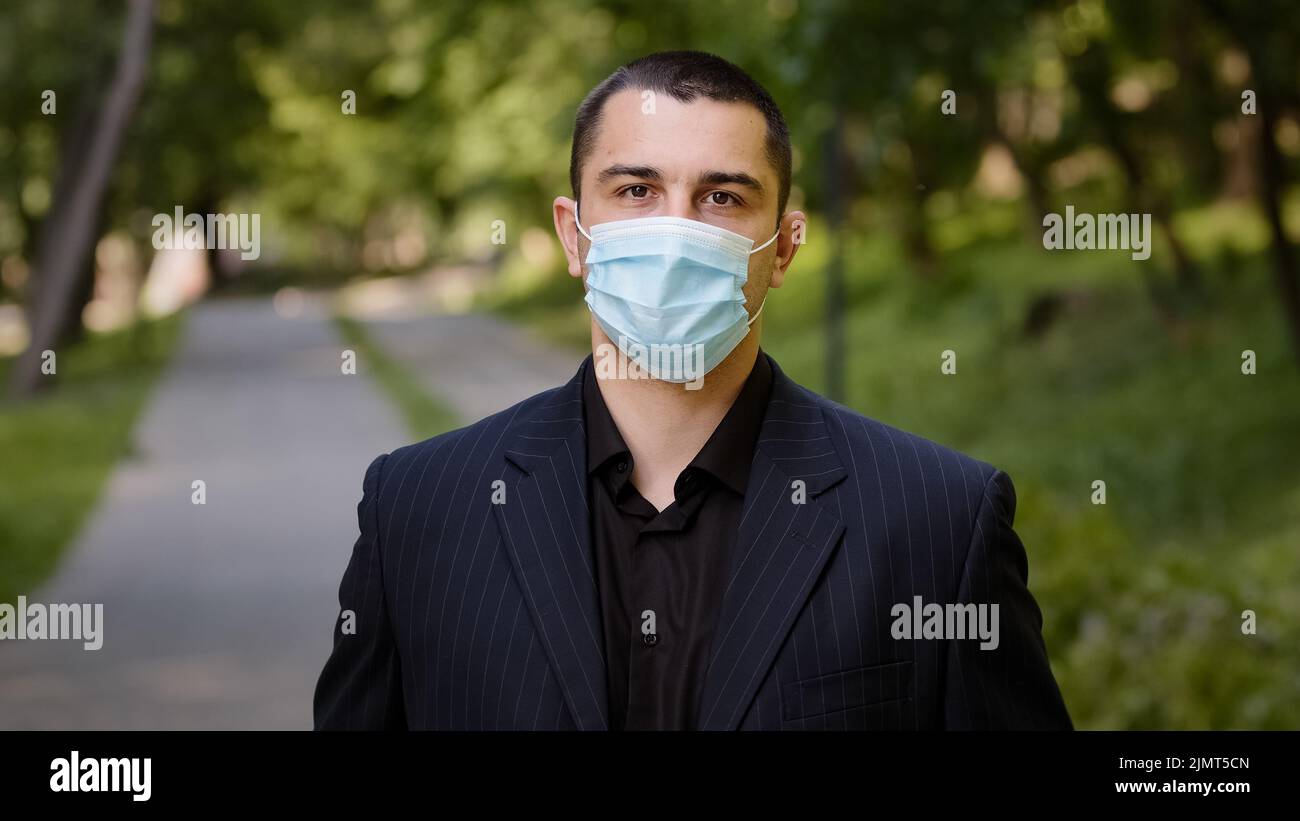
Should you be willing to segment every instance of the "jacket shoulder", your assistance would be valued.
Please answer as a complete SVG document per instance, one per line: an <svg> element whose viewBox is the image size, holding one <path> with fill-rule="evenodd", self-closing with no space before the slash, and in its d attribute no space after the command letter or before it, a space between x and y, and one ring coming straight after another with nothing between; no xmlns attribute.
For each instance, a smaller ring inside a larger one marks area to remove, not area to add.
<svg viewBox="0 0 1300 821"><path fill-rule="evenodd" d="M458 473L462 470L477 470L491 463L499 462L499 456L512 443L515 433L521 425L536 418L566 400L566 385L561 385L526 398L505 409L469 424L396 449L387 456L384 466L384 472L419 470L430 463L456 461ZM580 403L574 406L581 414Z"/></svg>
<svg viewBox="0 0 1300 821"><path fill-rule="evenodd" d="M876 463L877 467L884 465L906 479L919 478L939 472L950 482L957 480L979 493L1002 471L993 465L947 446L865 415L830 399L805 389L806 393L821 409L833 440L845 458L857 459L859 470L863 459Z"/></svg>

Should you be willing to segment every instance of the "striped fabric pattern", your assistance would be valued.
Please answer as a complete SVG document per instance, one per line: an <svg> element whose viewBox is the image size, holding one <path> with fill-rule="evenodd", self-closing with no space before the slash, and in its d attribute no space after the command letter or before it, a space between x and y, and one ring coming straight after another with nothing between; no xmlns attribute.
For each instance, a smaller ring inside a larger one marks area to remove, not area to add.
<svg viewBox="0 0 1300 821"><path fill-rule="evenodd" d="M1007 473L954 451L863 416L793 383L773 361L774 390L757 444L701 705L701 730L1071 729L1071 722L1048 663L1040 609L1027 588L1027 555L1014 530L1015 490ZM341 617L315 693L314 718L317 729L607 729L604 651L587 510L581 388L590 355L569 382L476 423L376 458L366 473L358 515L360 534L339 588ZM986 651L977 639L893 638L894 604L912 605L918 595L924 603L997 603L1000 644Z"/></svg>

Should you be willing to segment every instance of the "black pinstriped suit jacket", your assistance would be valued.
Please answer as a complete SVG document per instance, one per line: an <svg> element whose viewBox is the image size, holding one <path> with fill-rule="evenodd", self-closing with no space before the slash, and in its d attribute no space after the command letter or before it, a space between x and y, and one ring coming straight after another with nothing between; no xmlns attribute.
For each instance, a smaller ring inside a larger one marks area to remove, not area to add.
<svg viewBox="0 0 1300 821"><path fill-rule="evenodd" d="M1027 589L1027 554L1011 526L1016 497L1009 477L989 465L865 417L794 384L773 362L774 390L756 449L699 712L703 729L867 729L1018 728L1067 729L1072 725L1046 658L1039 607ZM607 719L603 640L588 524L581 386L590 355L569 382L472 425L378 457L367 470L358 511L360 534L339 588L340 609L356 614L352 625L341 617L313 699L316 728L521 729L606 729ZM893 639L894 604L913 604L916 595L926 603L998 603L998 648L982 651L978 639Z"/></svg>

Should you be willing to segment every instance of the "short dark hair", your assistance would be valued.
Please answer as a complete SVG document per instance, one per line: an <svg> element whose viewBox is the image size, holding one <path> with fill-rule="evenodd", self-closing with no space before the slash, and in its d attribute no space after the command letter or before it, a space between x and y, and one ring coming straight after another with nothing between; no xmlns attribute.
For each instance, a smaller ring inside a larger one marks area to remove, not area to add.
<svg viewBox="0 0 1300 821"><path fill-rule="evenodd" d="M682 103L689 103L701 96L714 101L747 103L760 110L766 122L766 154L779 179L778 217L784 213L791 187L792 156L789 132L785 119L769 93L742 69L715 55L697 51L667 51L648 55L622 66L589 92L578 108L575 120L570 168L570 179L574 197L579 198L582 165L592 151L604 104L613 93L630 88L666 94Z"/></svg>

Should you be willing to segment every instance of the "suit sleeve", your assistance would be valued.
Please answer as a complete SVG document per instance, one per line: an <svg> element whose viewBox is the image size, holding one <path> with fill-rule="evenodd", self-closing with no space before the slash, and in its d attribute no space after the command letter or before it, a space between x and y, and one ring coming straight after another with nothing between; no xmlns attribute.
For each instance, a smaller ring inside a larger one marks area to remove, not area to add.
<svg viewBox="0 0 1300 821"><path fill-rule="evenodd" d="M318 678L313 701L314 725L317 730L352 729L405 729L406 721L402 696L400 662L393 636L384 589L378 522L378 500L385 455L375 459L368 468L363 483L363 495L357 509L360 533L339 587L340 612L335 621L332 652Z"/></svg>
<svg viewBox="0 0 1300 821"><path fill-rule="evenodd" d="M997 645L972 638L949 640L947 648L947 671L944 696L945 726L951 729L1020 729L1065 730L1074 728L1051 670L1042 633L1042 613L1027 586L1028 570L1025 548L1012 526L1016 504L1014 485L1006 473L996 470L987 483L976 517L958 594L958 603L997 604Z"/></svg>

